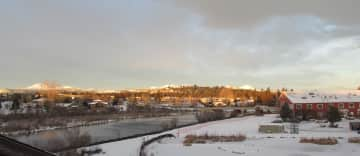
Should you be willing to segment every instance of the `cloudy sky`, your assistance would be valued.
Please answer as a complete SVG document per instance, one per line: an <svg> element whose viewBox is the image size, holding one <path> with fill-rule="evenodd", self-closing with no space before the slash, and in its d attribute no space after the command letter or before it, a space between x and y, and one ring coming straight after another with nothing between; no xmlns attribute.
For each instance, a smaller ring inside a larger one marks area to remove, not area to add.
<svg viewBox="0 0 360 156"><path fill-rule="evenodd" d="M0 88L20 88L45 80L53 80L63 84L85 88L134 88L172 84L227 85L241 86L247 84L259 88L268 87L277 88L284 87L304 89L326 88L333 89L351 89L360 86L360 0L303 0L299 1L279 0L138 0L7 0L0 0L0 9Z"/></svg>

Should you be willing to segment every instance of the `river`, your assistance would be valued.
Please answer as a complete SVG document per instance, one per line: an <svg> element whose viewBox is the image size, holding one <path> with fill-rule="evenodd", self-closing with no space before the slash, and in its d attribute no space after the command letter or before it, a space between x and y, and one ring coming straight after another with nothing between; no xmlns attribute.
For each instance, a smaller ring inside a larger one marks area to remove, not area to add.
<svg viewBox="0 0 360 156"><path fill-rule="evenodd" d="M178 125L184 125L198 122L193 114L187 114L185 115L181 115L165 117L149 118L133 119L129 119L113 122L108 123L106 124L94 125L83 127L70 128L66 129L61 129L45 131L33 134L13 137L17 140L36 147L46 150L52 151L66 148L68 145L68 140L67 135L77 133L81 135L87 134L90 138L90 144L114 139L118 139L135 135L140 134L152 132L162 130L162 124L165 122L170 122L171 119L176 118L178 119Z"/></svg>

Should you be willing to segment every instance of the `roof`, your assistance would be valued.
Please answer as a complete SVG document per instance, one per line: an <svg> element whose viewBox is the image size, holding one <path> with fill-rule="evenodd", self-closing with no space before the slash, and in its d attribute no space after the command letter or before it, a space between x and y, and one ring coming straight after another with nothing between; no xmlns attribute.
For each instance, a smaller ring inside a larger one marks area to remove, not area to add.
<svg viewBox="0 0 360 156"><path fill-rule="evenodd" d="M293 103L341 103L352 103L356 102L356 103L360 102L360 91L351 91L344 93L346 92L323 92L315 91L311 91L309 92L298 93L294 92L284 92L285 96Z"/></svg>
<svg viewBox="0 0 360 156"><path fill-rule="evenodd" d="M44 98L41 98L32 100L34 102L44 102L48 99Z"/></svg>
<svg viewBox="0 0 360 156"><path fill-rule="evenodd" d="M106 104L104 105L108 104L108 103L101 100L97 100L99 99L95 100L91 101L93 102L88 103L89 105L102 104Z"/></svg>

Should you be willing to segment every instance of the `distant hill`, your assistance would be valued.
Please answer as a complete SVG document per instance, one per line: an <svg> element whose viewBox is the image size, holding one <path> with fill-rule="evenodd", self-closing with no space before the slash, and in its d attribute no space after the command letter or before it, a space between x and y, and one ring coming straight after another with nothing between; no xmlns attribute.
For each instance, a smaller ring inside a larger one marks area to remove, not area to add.
<svg viewBox="0 0 360 156"><path fill-rule="evenodd" d="M187 85L172 85L155 86L147 88L133 89L114 90L108 89L97 89L95 88L83 89L70 86L58 84L59 83L48 81L43 81L45 82L36 83L30 86L20 89L17 90L20 91L31 91L46 90L53 89L67 91L79 91L92 92L109 93L120 92L122 91L139 92L153 91L160 90L171 90L186 89L190 89L195 86L198 88L213 88L215 87L207 86ZM216 87L238 90L247 90L251 91L255 89L255 88L249 85L237 86L225 85L227 86L218 86Z"/></svg>

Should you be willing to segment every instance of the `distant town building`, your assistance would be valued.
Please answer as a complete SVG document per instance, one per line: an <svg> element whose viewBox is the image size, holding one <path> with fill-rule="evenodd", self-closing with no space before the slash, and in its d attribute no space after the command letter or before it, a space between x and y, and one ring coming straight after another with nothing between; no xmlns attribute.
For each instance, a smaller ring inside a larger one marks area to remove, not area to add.
<svg viewBox="0 0 360 156"><path fill-rule="evenodd" d="M118 104L113 106L113 107L119 111L124 112L128 111L128 106L129 104L127 100L119 100Z"/></svg>
<svg viewBox="0 0 360 156"><path fill-rule="evenodd" d="M97 99L98 100L93 100L92 102L88 103L91 109L104 108L108 106L108 102L105 102L101 100Z"/></svg>
<svg viewBox="0 0 360 156"><path fill-rule="evenodd" d="M32 104L33 102L34 104L39 106L43 106L47 100L46 98L38 98L40 99L36 99L32 100Z"/></svg>
<svg viewBox="0 0 360 156"><path fill-rule="evenodd" d="M248 99L244 98L236 98L234 101L235 106L242 107L246 107L255 106L255 100L252 98Z"/></svg>
<svg viewBox="0 0 360 156"><path fill-rule="evenodd" d="M0 110L0 114L6 115L11 113L11 108L13 104L13 102L11 101L2 101L4 102L0 102L1 107Z"/></svg>

